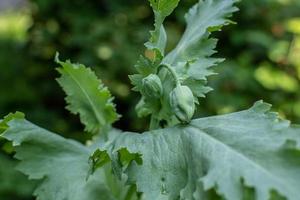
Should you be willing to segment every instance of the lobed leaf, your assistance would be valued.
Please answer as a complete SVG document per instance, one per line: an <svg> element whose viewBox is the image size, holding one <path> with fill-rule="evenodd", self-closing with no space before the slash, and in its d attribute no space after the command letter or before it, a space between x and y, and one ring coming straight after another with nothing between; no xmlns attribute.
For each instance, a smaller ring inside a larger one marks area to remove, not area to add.
<svg viewBox="0 0 300 200"><path fill-rule="evenodd" d="M180 0L149 0L151 6L155 12L159 12L161 16L166 17L170 15L177 6Z"/></svg>
<svg viewBox="0 0 300 200"><path fill-rule="evenodd" d="M79 114L81 122L85 125L85 130L89 132L96 133L100 131L104 127L110 125L117 120L119 116L116 112L115 106L112 102L113 99L108 89L104 87L101 81L100 81L92 70L80 64L74 64L69 61L64 62L57 60L57 61L61 66L60 68L56 68L61 75L61 77L57 79L58 82L63 89L67 95L66 100L68 104L67 109L74 114Z"/></svg>
<svg viewBox="0 0 300 200"><path fill-rule="evenodd" d="M16 112L14 113L10 113L6 116L5 116L3 120L0 120L0 134L5 131L8 127L7 123L11 120L14 119L22 119L26 116L22 113L20 112Z"/></svg>
<svg viewBox="0 0 300 200"><path fill-rule="evenodd" d="M115 166L116 171L125 169L119 159L119 150L126 148L128 152L141 155L143 165L139 165L134 159L127 157L132 161L123 172L129 176L128 182L137 185L137 190L144 193L146 200L175 199L195 199L195 200L224 198L230 200L254 199L259 200L280 199L284 197L290 200L299 200L300 180L300 126L290 126L289 122L280 120L275 113L269 111L271 105L258 101L252 108L244 111L220 116L196 119L186 126L179 126L147 132L143 134L129 133L124 133L104 149L108 152ZM209 192L213 189L219 194L219 198L209 196Z"/></svg>
<svg viewBox="0 0 300 200"><path fill-rule="evenodd" d="M205 94L212 90L211 88L205 86L207 82L206 77L214 74L211 68L217 65L225 59L210 58L216 52L215 49L217 43L216 39L210 37L211 32L220 30L222 26L229 24L231 21L227 19L230 15L238 9L234 6L235 0L201 0L193 7L192 7L185 17L187 24L186 30L176 47L163 59L162 63L167 63L174 67L181 79L183 84L189 86L194 93L195 97L205 97ZM196 103L198 103L197 98L195 98Z"/></svg>
<svg viewBox="0 0 300 200"><path fill-rule="evenodd" d="M77 200L114 200L121 199L124 192L126 193L127 189L123 187L122 192L116 190L121 187L120 182L116 182L110 173L110 169L107 165L88 177L90 169L89 160L90 155L94 150L94 148L89 148L75 141L66 139L39 127L23 119L13 118L7 123L7 129L3 132L1 136L12 142L16 152L15 157L21 161L17 167L18 170L29 176L30 179L41 180L40 184L37 188L34 193L38 200L64 200L68 199ZM113 190L117 191L114 194Z"/></svg>
<svg viewBox="0 0 300 200"><path fill-rule="evenodd" d="M154 23L155 28L154 30L150 32L151 36L150 41L145 44L146 47L151 50L155 50L157 55L158 55L158 59L162 59L166 47L167 41L167 36L163 23L166 17L170 15L177 6L180 0L149 0L152 8L153 8L155 19L155 25Z"/></svg>
<svg viewBox="0 0 300 200"><path fill-rule="evenodd" d="M150 0L150 2L155 14L155 29L150 40L146 45L150 49L156 52L152 63L141 60L136 67L139 73L130 77L135 91L139 91L143 96L137 106L138 116L145 116L151 114L153 121L157 122L153 127L165 127L160 125L162 123L171 126L178 123L173 111L169 104L170 100L169 98L171 91L176 87L176 82L189 87L193 93L194 99L194 103L199 104L198 98L203 97L213 89L207 86L207 76L215 74L212 68L225 59L213 58L211 57L216 51L217 40L210 37L211 32L219 30L223 26L232 22L226 18L231 16L237 9L234 5L238 0L201 0L193 7L190 10L186 16L187 27L182 37L175 48L165 56L164 52L166 44L166 36L162 25L165 17L171 13L177 5L179 1ZM163 93L160 99L149 99L141 92L143 88L141 84L142 80L145 76L146 68L148 73L150 72L159 76L163 86ZM174 73L168 70L160 66L168 66L174 69ZM141 64L148 66L152 66L152 72L150 67L140 67ZM176 74L175 79L172 74Z"/></svg>
<svg viewBox="0 0 300 200"><path fill-rule="evenodd" d="M175 49L168 54L164 60L164 62L174 65L181 62L190 62L199 59L199 58L212 55L215 51L214 50L217 40L209 38L211 32L213 31L220 30L221 27L230 23L231 21L227 19L234 12L238 10L234 6L235 0L199 0L199 3L192 7L186 15L185 17L187 24L186 29L181 39Z"/></svg>

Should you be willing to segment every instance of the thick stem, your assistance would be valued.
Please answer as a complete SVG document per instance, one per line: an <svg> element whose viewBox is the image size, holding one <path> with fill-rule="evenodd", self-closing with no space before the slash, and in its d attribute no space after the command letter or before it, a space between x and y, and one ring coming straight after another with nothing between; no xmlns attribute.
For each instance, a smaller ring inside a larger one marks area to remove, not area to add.
<svg viewBox="0 0 300 200"><path fill-rule="evenodd" d="M158 129L159 127L159 121L155 116L154 118L153 113L151 117L150 125L149 129L152 130Z"/></svg>
<svg viewBox="0 0 300 200"><path fill-rule="evenodd" d="M127 192L125 197L124 200L131 200L133 196L136 192L136 186L135 185L131 185Z"/></svg>
<svg viewBox="0 0 300 200"><path fill-rule="evenodd" d="M169 65L165 64L162 65L161 66L160 64L159 69L163 67L167 69L171 74L172 75L174 80L175 80L176 84L176 86L180 86L180 84L181 86L180 81L177 75L177 74L173 68Z"/></svg>

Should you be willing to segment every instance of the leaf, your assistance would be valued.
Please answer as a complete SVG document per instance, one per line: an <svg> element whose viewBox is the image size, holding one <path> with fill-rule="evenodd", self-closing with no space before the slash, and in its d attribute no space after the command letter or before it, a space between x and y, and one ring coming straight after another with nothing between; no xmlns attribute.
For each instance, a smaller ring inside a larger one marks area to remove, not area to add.
<svg viewBox="0 0 300 200"><path fill-rule="evenodd" d="M237 8L233 6L236 0L200 0L199 3L192 7L188 13L185 18L187 22L187 26L185 31L181 39L175 49L166 56L163 62L175 65L180 62L189 62L204 56L209 56L214 53L214 49L216 45L216 40L209 38L211 32L213 31L220 30L221 27L230 23L230 21L226 18L231 16L232 12L237 11Z"/></svg>
<svg viewBox="0 0 300 200"><path fill-rule="evenodd" d="M166 47L167 41L167 35L163 25L163 23L166 17L170 15L177 6L180 0L149 0L152 8L153 8L155 19L155 25L154 23L155 28L154 31L150 31L151 35L150 41L145 44L146 47L151 50L156 50L157 54L160 59L164 56L164 52Z"/></svg>
<svg viewBox="0 0 300 200"><path fill-rule="evenodd" d="M143 75L143 77L145 77L153 73L156 73L157 68L159 63L157 63L153 62L147 58L143 56L140 56L135 66L136 69L139 74Z"/></svg>
<svg viewBox="0 0 300 200"><path fill-rule="evenodd" d="M81 122L85 125L85 130L89 132L95 133L99 132L102 128L111 124L117 120L119 116L116 112L115 106L112 102L113 99L109 91L96 76L94 72L90 69L81 64L73 64L69 61L64 62L57 60L57 61L61 66L60 68L56 68L61 75L57 80L67 95L66 100L68 104L67 109L74 114L79 114Z"/></svg>
<svg viewBox="0 0 300 200"><path fill-rule="evenodd" d="M176 47L161 62L169 64L174 67L180 78L183 84L187 85L194 93L195 97L205 97L205 94L211 90L211 88L205 86L207 83L206 77L216 74L210 69L224 60L224 59L209 58L216 52L215 48L217 44L217 40L210 37L211 32L220 30L222 26L229 24L231 22L227 18L238 9L234 6L235 0L200 0L199 3L192 7L185 17L187 22L187 27L181 39ZM197 98L195 98L196 103L198 103ZM169 79L168 77L165 82Z"/></svg>
<svg viewBox="0 0 300 200"><path fill-rule="evenodd" d="M131 90L139 92L143 95L143 86L142 82L143 78L144 78L151 74L156 74L157 70L159 66L159 62L155 61L153 61L141 55L138 61L135 66L138 72L138 74L129 75L129 79L130 79L133 86L134 86ZM154 112L157 112L157 108L159 105L159 101L158 103L157 99L151 98L145 98L143 97L136 106L136 110L138 114L138 116L143 117L148 115Z"/></svg>
<svg viewBox="0 0 300 200"><path fill-rule="evenodd" d="M143 134L129 133L124 133L104 149L108 152L116 170L124 168L119 159L119 150L126 148L128 152L141 155L143 164L139 165L133 160L129 166L122 171L129 177L128 183L137 184L137 190L144 193L146 200L175 199L193 199L197 200L208 199L217 199L210 197L208 193L213 189L221 196L229 200L255 199L260 200L278 199L282 196L290 200L299 200L300 180L300 126L290 126L289 122L278 119L277 114L269 111L271 105L258 101L253 107L247 110L230 114L193 120L188 126L179 126L147 132ZM254 193L251 198L251 187Z"/></svg>
<svg viewBox="0 0 300 200"><path fill-rule="evenodd" d="M159 12L161 16L166 17L170 15L177 6L180 0L149 0L150 4L154 11Z"/></svg>
<svg viewBox="0 0 300 200"><path fill-rule="evenodd" d="M0 195L1 199L10 199L9 197L7 198L4 197L8 194L13 194L25 199L31 197L31 195L34 189L35 185L36 184L32 181L27 180L26 176L19 172L19 171L15 170L16 162L10 159L6 156L4 154L0 153L0 175L1 179L0 184Z"/></svg>
<svg viewBox="0 0 300 200"><path fill-rule="evenodd" d="M152 119L156 119L157 123L166 122L167 126L171 126L180 122L175 118L174 113L169 104L170 100L169 97L176 85L175 79L173 74L176 74L176 78L181 84L189 87L193 93L195 103L199 104L198 98L203 97L213 89L207 86L207 77L216 73L211 69L225 59L211 58L215 51L217 40L210 37L211 32L220 30L222 26L229 24L231 21L227 19L230 15L238 9L233 4L238 0L199 0L198 4L191 8L186 16L187 26L185 31L181 39L175 49L165 56L163 50L159 44L162 44L159 39L159 28L164 18L159 15L163 12L168 14L170 12L164 11L160 11L157 15L157 10L170 6L170 10L175 8L178 2L170 1L153 1L152 4L156 17L155 30L152 34L152 47L160 52L159 57L153 61L158 62L155 73L159 75L163 86L163 94L159 102L145 99L145 104L141 107L139 104L139 111L145 109L150 110L147 114L152 113ZM144 76L138 75L130 77L134 86L134 91L141 91L141 81ZM160 66L168 66L173 69L174 73Z"/></svg>
<svg viewBox="0 0 300 200"><path fill-rule="evenodd" d="M90 154L94 151L94 148L88 148L77 142L72 140L65 139L57 135L39 127L23 119L14 118L7 123L8 129L1 135L6 139L13 142L16 152L15 157L22 162L16 167L31 179L42 180L40 184L34 193L37 199L48 200L102 200L115 200L124 193L118 192L115 193L111 190L107 181L110 180L111 185L116 191L119 187L118 182L114 182L109 172L111 169L107 166L97 171L87 179L90 168L88 162ZM124 187L123 192L128 191Z"/></svg>
<svg viewBox="0 0 300 200"><path fill-rule="evenodd" d="M15 112L17 113L11 113L6 116L5 117L3 120L0 120L0 133L4 132L8 127L7 124L9 121L15 118L19 119L23 119L25 116L24 114L20 112Z"/></svg>

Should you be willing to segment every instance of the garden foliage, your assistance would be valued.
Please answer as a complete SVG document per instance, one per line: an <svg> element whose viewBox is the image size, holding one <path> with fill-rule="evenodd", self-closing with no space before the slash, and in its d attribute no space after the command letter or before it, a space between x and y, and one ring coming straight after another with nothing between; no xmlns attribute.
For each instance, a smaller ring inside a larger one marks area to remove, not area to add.
<svg viewBox="0 0 300 200"><path fill-rule="evenodd" d="M220 31L223 26L233 23L228 19L237 10L235 0L201 0L189 10L185 17L187 23L185 32L175 48L169 52L166 51L167 35L163 25L165 18L170 15L180 0L149 0L155 15L155 24L149 41L144 45L153 53L151 57L141 56L136 65L137 74L130 76L135 91L140 92L141 98L136 108L140 117L151 116L149 131L143 133L123 132L111 126L120 116L116 112L112 96L109 91L89 68L83 65L60 61L56 56L56 62L60 65L57 69L61 76L57 80L67 95L66 100L68 104L67 109L79 115L86 132L94 134L94 138L85 145L70 139L66 139L27 121L22 113L10 114L0 122L0 135L12 143L16 152L15 156L20 162L17 168L31 179L41 180L34 194L39 199L62 200L66 199L83 200L109 199L113 200L194 199L199 200L206 199L251 200L285 199L297 200L300 182L300 161L299 153L300 131L299 127L279 118L277 113L271 112L269 104L259 101L247 110L228 114L202 118L191 119L201 99L212 90L207 84L207 77L214 74L213 67L224 60L214 57L217 40L212 37L212 32Z"/></svg>

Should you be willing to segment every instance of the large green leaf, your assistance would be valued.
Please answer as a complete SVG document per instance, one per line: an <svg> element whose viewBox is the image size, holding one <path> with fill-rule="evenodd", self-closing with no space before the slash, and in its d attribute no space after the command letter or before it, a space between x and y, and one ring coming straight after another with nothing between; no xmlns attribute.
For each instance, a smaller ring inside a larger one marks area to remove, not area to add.
<svg viewBox="0 0 300 200"><path fill-rule="evenodd" d="M300 127L290 126L288 122L279 120L276 113L269 112L270 105L258 101L253 107L248 110L226 115L193 120L189 125L151 131L143 134L129 133L123 134L111 144L107 145L106 149L115 165L115 170L124 168L120 161L120 150L125 149L131 153L140 154L143 161L141 165L136 162L133 156L127 158L130 163L124 172L128 175L130 183L136 183L138 191L144 192L146 200L173 199L186 199L190 200L217 199L210 197L207 191L214 189L221 196L229 200L255 199L260 200L278 199L283 196L290 200L298 200L300 188ZM253 188L254 193L249 197L249 192L244 192Z"/></svg>
<svg viewBox="0 0 300 200"><path fill-rule="evenodd" d="M116 112L115 106L112 102L112 97L108 89L104 87L101 81L97 77L94 72L90 69L81 64L74 64L69 61L64 62L57 60L61 67L57 69L62 76L59 78L57 80L66 93L67 95L66 100L68 104L67 109L75 114L80 114L81 121L85 126L85 130L89 132L96 133L100 131L104 127L112 123L117 120L119 116Z"/></svg>
<svg viewBox="0 0 300 200"><path fill-rule="evenodd" d="M15 157L22 162L16 168L33 179L42 179L41 183L33 194L37 196L37 199L48 200L111 200L122 199L127 189L121 187L120 183L113 178L110 172L110 167L106 165L104 167L88 177L90 170L89 159L90 155L94 150L94 148L89 148L75 141L66 139L59 136L37 126L23 119L12 118L7 124L7 129L2 133L2 137L13 142L16 152Z"/></svg>

